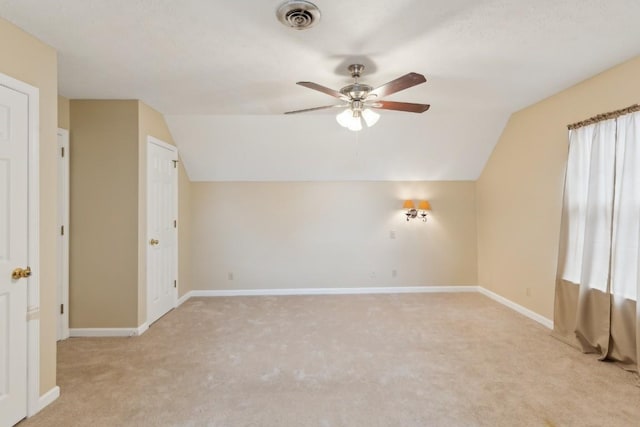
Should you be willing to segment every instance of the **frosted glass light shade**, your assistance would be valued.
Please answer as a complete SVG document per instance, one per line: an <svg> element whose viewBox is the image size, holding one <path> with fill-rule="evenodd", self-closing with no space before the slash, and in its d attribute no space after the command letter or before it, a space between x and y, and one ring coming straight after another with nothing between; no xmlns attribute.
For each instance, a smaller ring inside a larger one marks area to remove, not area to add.
<svg viewBox="0 0 640 427"><path fill-rule="evenodd" d="M360 117L352 117L350 122L348 126L348 129L352 131L360 131L362 128L362 121Z"/></svg>
<svg viewBox="0 0 640 427"><path fill-rule="evenodd" d="M362 116L367 126L370 127L374 126L378 121L380 117L380 115L372 110L370 109L366 109L362 111Z"/></svg>
<svg viewBox="0 0 640 427"><path fill-rule="evenodd" d="M348 127L353 117L353 113L351 109L347 107L343 112L339 113L336 117L337 122L343 127Z"/></svg>

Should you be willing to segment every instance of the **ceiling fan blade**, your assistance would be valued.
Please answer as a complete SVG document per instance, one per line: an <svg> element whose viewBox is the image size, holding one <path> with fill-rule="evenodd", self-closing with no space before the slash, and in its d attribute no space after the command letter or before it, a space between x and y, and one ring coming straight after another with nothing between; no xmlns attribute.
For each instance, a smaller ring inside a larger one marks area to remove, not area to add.
<svg viewBox="0 0 640 427"><path fill-rule="evenodd" d="M430 104L423 104L411 103L388 101L377 101L371 104L371 108L383 109L417 113L422 113L426 111L430 108Z"/></svg>
<svg viewBox="0 0 640 427"><path fill-rule="evenodd" d="M312 82L308 82L302 81L304 82L297 82L297 84L310 89L316 90L339 99L348 100L348 97L341 93L337 91L321 85Z"/></svg>
<svg viewBox="0 0 640 427"><path fill-rule="evenodd" d="M283 113L285 114L294 114L307 112L320 110L339 107L348 107L348 104L335 104L337 105L332 105L317 107L299 110L296 110Z"/></svg>
<svg viewBox="0 0 640 427"><path fill-rule="evenodd" d="M373 90L369 93L368 97L374 97L381 98L403 90L417 85L426 82L426 78L422 74L414 73L412 72L387 83Z"/></svg>

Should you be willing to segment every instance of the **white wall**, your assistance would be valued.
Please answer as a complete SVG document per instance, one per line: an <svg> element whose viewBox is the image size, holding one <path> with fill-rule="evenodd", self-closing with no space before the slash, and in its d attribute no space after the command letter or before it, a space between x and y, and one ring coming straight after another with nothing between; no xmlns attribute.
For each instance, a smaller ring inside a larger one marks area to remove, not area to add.
<svg viewBox="0 0 640 427"><path fill-rule="evenodd" d="M191 193L192 231L192 281L194 290L401 286L446 285L475 285L477 280L475 184L469 181L451 182L286 182L254 183L220 182L192 183ZM404 198L430 199L433 210L427 223L414 220L407 222L401 208ZM397 238L389 238L393 230ZM391 277L395 268L398 277Z"/></svg>
<svg viewBox="0 0 640 427"><path fill-rule="evenodd" d="M467 103L451 103L450 98L445 104L438 102L437 107L424 114L410 114L385 111L376 127L358 132L349 132L336 124L335 112L329 111L325 114L263 115L167 115L166 119L172 134L177 142L191 181L213 182L316 181L404 181L475 180L479 175L508 117L510 110L490 108L484 99L482 111ZM437 101L429 97L435 107Z"/></svg>

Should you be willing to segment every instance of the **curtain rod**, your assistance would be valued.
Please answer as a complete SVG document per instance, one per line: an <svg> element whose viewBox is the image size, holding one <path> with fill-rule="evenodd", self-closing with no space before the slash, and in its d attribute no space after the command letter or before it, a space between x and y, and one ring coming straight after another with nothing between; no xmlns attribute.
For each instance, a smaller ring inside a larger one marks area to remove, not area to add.
<svg viewBox="0 0 640 427"><path fill-rule="evenodd" d="M640 104L635 104L626 108L602 114L600 114L585 120L571 124L567 126L569 130L575 129L602 121L619 117L623 115L628 114L635 112L640 111Z"/></svg>

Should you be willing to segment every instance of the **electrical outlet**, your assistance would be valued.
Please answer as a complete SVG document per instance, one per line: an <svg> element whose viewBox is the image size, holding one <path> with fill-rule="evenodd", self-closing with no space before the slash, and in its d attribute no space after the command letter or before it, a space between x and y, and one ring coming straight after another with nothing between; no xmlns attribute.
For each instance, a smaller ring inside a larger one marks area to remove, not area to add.
<svg viewBox="0 0 640 427"><path fill-rule="evenodd" d="M391 272L391 274L392 278L396 278L397 276L397 270L395 269L394 268Z"/></svg>
<svg viewBox="0 0 640 427"><path fill-rule="evenodd" d="M527 287L526 290L526 296L531 296L531 288Z"/></svg>
<svg viewBox="0 0 640 427"><path fill-rule="evenodd" d="M392 229L389 233L389 238L392 239L396 239L396 232L393 230Z"/></svg>
<svg viewBox="0 0 640 427"><path fill-rule="evenodd" d="M228 280L230 280L230 281L234 280L234 276L233 272L229 272L228 275Z"/></svg>

